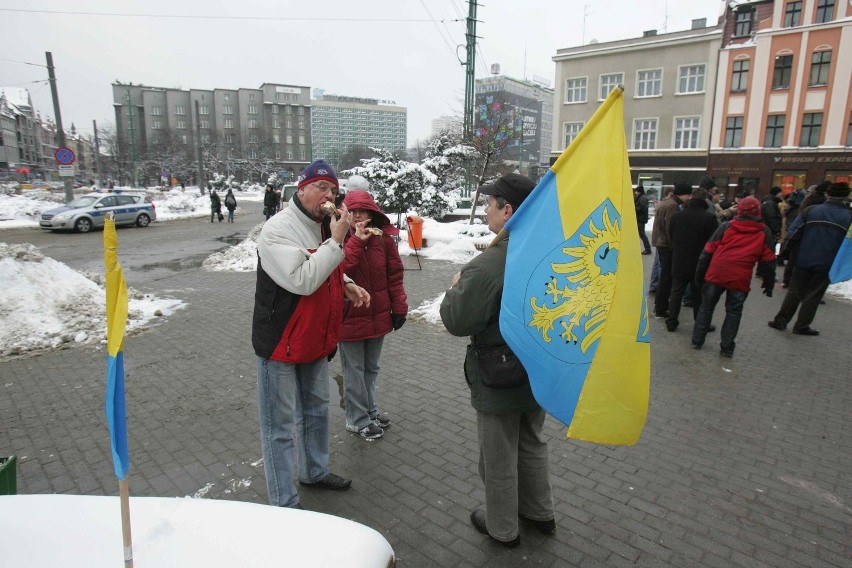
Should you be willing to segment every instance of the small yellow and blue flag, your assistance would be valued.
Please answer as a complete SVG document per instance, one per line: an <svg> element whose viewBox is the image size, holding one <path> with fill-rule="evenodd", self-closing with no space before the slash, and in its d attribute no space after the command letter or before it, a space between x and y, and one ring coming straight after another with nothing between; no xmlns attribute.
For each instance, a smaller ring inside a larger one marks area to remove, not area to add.
<svg viewBox="0 0 852 568"><path fill-rule="evenodd" d="M117 246L117 237L114 219L105 219L104 232L104 258L106 270L107 363L105 405L105 414L110 433L111 445L115 473L118 479L123 480L130 467L127 435L123 346L128 314L128 297L126 285L118 259Z"/></svg>
<svg viewBox="0 0 852 568"><path fill-rule="evenodd" d="M831 283L837 283L852 280L852 224L848 229L845 237L839 249L829 272L829 278Z"/></svg>
<svg viewBox="0 0 852 568"><path fill-rule="evenodd" d="M623 122L623 89L615 88L505 226L510 235L501 308L500 325L502 335L527 370L534 395L541 407L568 427L567 437L601 444L632 445L639 439L647 416L650 381L650 337L641 254Z"/></svg>

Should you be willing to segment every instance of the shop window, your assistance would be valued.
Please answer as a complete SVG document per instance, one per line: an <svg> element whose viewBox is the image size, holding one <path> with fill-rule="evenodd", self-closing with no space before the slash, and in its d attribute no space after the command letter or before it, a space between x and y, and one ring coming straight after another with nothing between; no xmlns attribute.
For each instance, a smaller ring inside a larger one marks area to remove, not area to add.
<svg viewBox="0 0 852 568"><path fill-rule="evenodd" d="M805 171L777 170L773 172L772 182L772 186L781 187L783 195L786 195L798 189L804 189L806 173Z"/></svg>

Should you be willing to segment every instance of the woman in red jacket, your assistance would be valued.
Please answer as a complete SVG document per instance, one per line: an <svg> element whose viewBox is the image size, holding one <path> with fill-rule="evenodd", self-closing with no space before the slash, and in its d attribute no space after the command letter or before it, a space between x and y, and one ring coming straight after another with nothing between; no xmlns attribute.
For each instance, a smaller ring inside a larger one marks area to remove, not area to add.
<svg viewBox="0 0 852 568"><path fill-rule="evenodd" d="M375 399L375 391L384 336L394 330L398 330L405 321L408 309L406 294L403 285L403 266L393 237L399 233L367 191L348 191L344 201L352 216L352 228L345 242L344 272L369 292L371 299L370 307L351 307L344 317L339 343L344 380L344 393L347 430L358 433L368 441L380 438L390 423L390 419L379 411Z"/></svg>

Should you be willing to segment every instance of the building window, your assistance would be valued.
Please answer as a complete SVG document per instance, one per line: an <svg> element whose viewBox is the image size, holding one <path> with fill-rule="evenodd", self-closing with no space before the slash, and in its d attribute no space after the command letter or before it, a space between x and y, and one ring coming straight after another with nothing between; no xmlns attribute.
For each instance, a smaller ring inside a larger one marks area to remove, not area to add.
<svg viewBox="0 0 852 568"><path fill-rule="evenodd" d="M273 118L273 128L277 129L280 128L279 118Z"/></svg>
<svg viewBox="0 0 852 568"><path fill-rule="evenodd" d="M744 92L747 90L749 69L749 60L739 60L733 62L732 78L731 85L731 92Z"/></svg>
<svg viewBox="0 0 852 568"><path fill-rule="evenodd" d="M605 100L611 91L624 81L623 77L624 77L623 73L618 73L614 74L600 75L600 87L599 100Z"/></svg>
<svg viewBox="0 0 852 568"><path fill-rule="evenodd" d="M276 132L272 134L272 139L273 143L277 144L280 143L280 134Z"/></svg>
<svg viewBox="0 0 852 568"><path fill-rule="evenodd" d="M158 116L162 115L162 110L160 106L152 106L151 109L151 115Z"/></svg>
<svg viewBox="0 0 852 568"><path fill-rule="evenodd" d="M637 71L637 84L636 97L642 97L661 96L662 74L662 69L654 69L654 70Z"/></svg>
<svg viewBox="0 0 852 568"><path fill-rule="evenodd" d="M184 120L176 120L175 125L176 129L184 129L186 128L186 124Z"/></svg>
<svg viewBox="0 0 852 568"><path fill-rule="evenodd" d="M698 142L700 122L700 117L675 118L675 133L674 148L679 149L691 149L698 148Z"/></svg>
<svg viewBox="0 0 852 568"><path fill-rule="evenodd" d="M231 119L226 119L225 118L223 127L227 129L231 129L234 127L233 124L233 120Z"/></svg>
<svg viewBox="0 0 852 568"><path fill-rule="evenodd" d="M257 144L259 141L259 137L257 133L250 133L249 136L249 143L253 144Z"/></svg>
<svg viewBox="0 0 852 568"><path fill-rule="evenodd" d="M251 102L255 101L255 94L253 93L249 93L248 96L248 100Z"/></svg>
<svg viewBox="0 0 852 568"><path fill-rule="evenodd" d="M583 103L587 101L587 78L575 78L573 79L567 79L566 84L565 103Z"/></svg>
<svg viewBox="0 0 852 568"><path fill-rule="evenodd" d="M634 149L656 149L657 119L634 119Z"/></svg>
<svg viewBox="0 0 852 568"><path fill-rule="evenodd" d="M199 114L202 115L209 115L209 109L208 105L200 105L199 108Z"/></svg>
<svg viewBox="0 0 852 568"><path fill-rule="evenodd" d="M828 82L831 60L831 51L821 51L813 53L810 76L809 86L817 86L826 85Z"/></svg>
<svg viewBox="0 0 852 568"><path fill-rule="evenodd" d="M275 115L279 114L279 109L278 105L272 105L272 114Z"/></svg>
<svg viewBox="0 0 852 568"><path fill-rule="evenodd" d="M250 129L254 129L258 128L258 122L256 119L252 119L248 121L248 123L247 127Z"/></svg>
<svg viewBox="0 0 852 568"><path fill-rule="evenodd" d="M293 151L288 149L286 153L287 159L288 160L292 160L293 158Z"/></svg>
<svg viewBox="0 0 852 568"><path fill-rule="evenodd" d="M253 159L257 159L258 155L257 150L255 147L252 147L249 152L249 158L255 160Z"/></svg>
<svg viewBox="0 0 852 568"><path fill-rule="evenodd" d="M782 56L776 56L774 70L772 88L775 89L784 89L789 88L792 70L793 55L784 55Z"/></svg>
<svg viewBox="0 0 852 568"><path fill-rule="evenodd" d="M298 115L300 116L304 116L305 112L305 111L304 107L299 107L298 110Z"/></svg>
<svg viewBox="0 0 852 568"><path fill-rule="evenodd" d="M802 5L802 1L798 0L796 1L791 1L787 3L785 8L784 27L794 27L800 25Z"/></svg>
<svg viewBox="0 0 852 568"><path fill-rule="evenodd" d="M234 135L229 133L230 134L225 134L224 138L226 144L233 144L234 142Z"/></svg>
<svg viewBox="0 0 852 568"><path fill-rule="evenodd" d="M280 160L281 158L281 153L280 148L275 148L274 152L275 160Z"/></svg>
<svg viewBox="0 0 852 568"><path fill-rule="evenodd" d="M202 144L209 144L210 142L210 135L208 134L201 134L200 139Z"/></svg>
<svg viewBox="0 0 852 568"><path fill-rule="evenodd" d="M819 145L823 113L805 113L803 117L801 134L799 146L804 147L816 147Z"/></svg>
<svg viewBox="0 0 852 568"><path fill-rule="evenodd" d="M161 124L160 120L152 120L152 123L151 128L154 129L159 129L161 128Z"/></svg>
<svg viewBox="0 0 852 568"><path fill-rule="evenodd" d="M231 105L223 105L223 109L222 111L223 115L232 115L233 113L233 106Z"/></svg>
<svg viewBox="0 0 852 568"><path fill-rule="evenodd" d="M301 149L300 152L300 160L302 161L306 161L307 159L307 153L305 149Z"/></svg>
<svg viewBox="0 0 852 568"><path fill-rule="evenodd" d="M304 143L305 145L305 135L303 134L299 134L298 138L299 144L303 145Z"/></svg>
<svg viewBox="0 0 852 568"><path fill-rule="evenodd" d="M835 0L819 0L818 2L816 16L816 23L823 23L831 21L834 15Z"/></svg>
<svg viewBox="0 0 852 568"><path fill-rule="evenodd" d="M175 114L178 115L184 115L186 114L185 107L181 105L176 105L175 110Z"/></svg>
<svg viewBox="0 0 852 568"><path fill-rule="evenodd" d="M747 8L741 8L736 14L735 20L734 37L740 37L751 35L754 11Z"/></svg>
<svg viewBox="0 0 852 568"><path fill-rule="evenodd" d="M582 128L584 124L583 122L571 122L563 124L564 140L564 146L567 147L577 136Z"/></svg>
<svg viewBox="0 0 852 568"><path fill-rule="evenodd" d="M768 115L767 121L764 146L771 148L780 148L783 144L783 137L785 125L785 115Z"/></svg>
<svg viewBox="0 0 852 568"><path fill-rule="evenodd" d="M224 99L225 101L229 101L230 100L230 96L229 93L225 93L224 95Z"/></svg>
<svg viewBox="0 0 852 568"><path fill-rule="evenodd" d="M727 148L737 148L741 146L742 140L742 135L744 120L744 116L736 116L732 117L727 117L724 146Z"/></svg>
<svg viewBox="0 0 852 568"><path fill-rule="evenodd" d="M705 70L705 64L679 67L679 71L678 94L695 93L699 93L704 91Z"/></svg>
<svg viewBox="0 0 852 568"><path fill-rule="evenodd" d="M258 114L257 107L257 105L248 105L248 114Z"/></svg>
<svg viewBox="0 0 852 568"><path fill-rule="evenodd" d="M293 138L292 134L286 134L285 136L285 140L286 144L292 144L293 142Z"/></svg>
<svg viewBox="0 0 852 568"><path fill-rule="evenodd" d="M285 106L285 114L287 115L291 115L292 113L292 107L290 106Z"/></svg>
<svg viewBox="0 0 852 568"><path fill-rule="evenodd" d="M292 129L293 125L292 120L291 118L286 118L285 121L285 128L290 129Z"/></svg>
<svg viewBox="0 0 852 568"><path fill-rule="evenodd" d="M210 128L208 120L200 120L200 128L204 129L208 129Z"/></svg>
<svg viewBox="0 0 852 568"><path fill-rule="evenodd" d="M182 144L187 145L188 143L188 136L186 135L181 135L181 138Z"/></svg>
<svg viewBox="0 0 852 568"><path fill-rule="evenodd" d="M299 120L298 123L298 128L303 130L304 128L305 130L305 121L303 120Z"/></svg>

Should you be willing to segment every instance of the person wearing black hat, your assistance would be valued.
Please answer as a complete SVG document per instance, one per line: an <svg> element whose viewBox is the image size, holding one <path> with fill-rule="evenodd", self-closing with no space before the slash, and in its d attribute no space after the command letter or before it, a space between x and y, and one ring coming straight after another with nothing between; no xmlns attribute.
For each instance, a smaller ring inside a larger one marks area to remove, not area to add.
<svg viewBox="0 0 852 568"><path fill-rule="evenodd" d="M659 318L666 318L669 314L669 305L672 282L672 244L669 234L668 224L672 216L684 207L692 191L691 183L681 181L676 183L672 195L660 202L655 211L655 218L652 231L652 245L656 248L660 258L660 278L655 298L654 317Z"/></svg>
<svg viewBox="0 0 852 568"><path fill-rule="evenodd" d="M793 266L791 279L783 302L774 319L768 322L769 326L783 332L798 310L799 314L793 329L793 334L814 336L820 333L809 326L814 319L821 299L829 285L829 272L852 221L852 212L844 201L851 195L849 183L839 182L828 186L825 203L804 208L788 230L788 241L799 232L797 254L788 263Z"/></svg>
<svg viewBox="0 0 852 568"><path fill-rule="evenodd" d="M780 207L782 200L779 196L782 191L780 187L772 187L769 193L761 202L761 216L763 221L770 229L777 243L780 236L782 225L782 217Z"/></svg>
<svg viewBox="0 0 852 568"><path fill-rule="evenodd" d="M641 182L634 188L634 202L637 219L638 230L641 241L643 245L643 255L649 255L652 253L651 244L648 238L645 227L649 219L648 209L649 207L649 200L645 193L645 190Z"/></svg>
<svg viewBox="0 0 852 568"><path fill-rule="evenodd" d="M500 231L534 188L532 180L517 174L508 174L480 188L487 201L485 211L489 229L498 235L488 248L470 262L455 277L441 304L440 312L445 328L455 336L471 336L464 363L464 373L471 392L471 402L476 411L480 457L479 472L485 487L485 509L475 509L469 517L476 530L505 546L512 548L520 544L518 517L526 519L543 534L553 534L556 529L549 472L547 441L543 434L545 412L534 399L526 373L500 333L499 319L509 235ZM504 361L516 361L515 372L487 374L482 370L489 354ZM501 381L499 389L493 381Z"/></svg>

